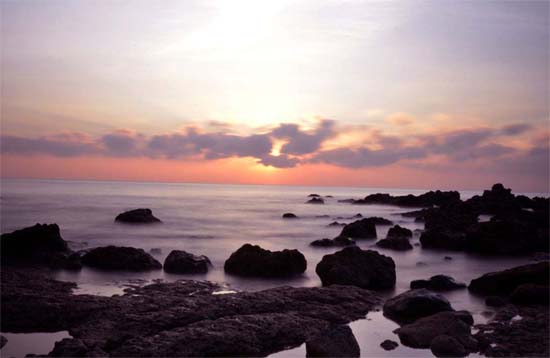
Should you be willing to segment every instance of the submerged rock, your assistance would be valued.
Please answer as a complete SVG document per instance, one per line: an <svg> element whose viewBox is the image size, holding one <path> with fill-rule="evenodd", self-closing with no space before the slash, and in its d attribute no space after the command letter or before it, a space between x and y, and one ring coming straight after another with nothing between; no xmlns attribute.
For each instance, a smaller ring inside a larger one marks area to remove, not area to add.
<svg viewBox="0 0 550 358"><path fill-rule="evenodd" d="M199 273L204 273L208 272L209 267L212 265L208 257L202 255L198 256L184 251L176 250L172 250L165 260L163 267L165 272L172 273L192 274Z"/></svg>
<svg viewBox="0 0 550 358"><path fill-rule="evenodd" d="M386 301L383 307L383 315L399 323L416 321L416 319L432 315L439 312L448 311L454 311L449 302L444 296L438 294L425 289L418 289L414 290L410 290L396 296Z"/></svg>
<svg viewBox="0 0 550 358"><path fill-rule="evenodd" d="M356 339L351 329L347 326L343 325L338 325L340 326L331 327L312 338L306 341L306 357L360 357L360 349Z"/></svg>
<svg viewBox="0 0 550 358"><path fill-rule="evenodd" d="M413 247L409 241L409 239L405 237L388 237L390 238L383 239L377 242L376 241L376 246L383 248L399 251L413 250Z"/></svg>
<svg viewBox="0 0 550 358"><path fill-rule="evenodd" d="M290 213L290 212L288 213L284 213L282 216L282 218L287 219L294 219L298 218L294 213Z"/></svg>
<svg viewBox="0 0 550 358"><path fill-rule="evenodd" d="M162 221L154 216L153 215L151 209L145 208L136 209L124 212L118 215L114 220L118 222L129 223L158 223Z"/></svg>
<svg viewBox="0 0 550 358"><path fill-rule="evenodd" d="M163 266L149 254L142 249L127 247L107 246L92 249L83 256L81 260L83 265L104 270L118 270L139 271L159 269Z"/></svg>
<svg viewBox="0 0 550 358"><path fill-rule="evenodd" d="M314 197L312 198L305 203L312 204L324 204L324 200L322 198L318 197Z"/></svg>
<svg viewBox="0 0 550 358"><path fill-rule="evenodd" d="M399 346L400 345L396 342L391 340L384 340L380 345L384 350L388 351L393 350Z"/></svg>
<svg viewBox="0 0 550 358"><path fill-rule="evenodd" d="M334 221L329 224L327 226L331 227L336 226L343 226L347 225L345 223L341 223L337 221Z"/></svg>
<svg viewBox="0 0 550 358"><path fill-rule="evenodd" d="M465 283L458 282L453 278L449 276L445 275L436 275L431 277L427 280L415 280L411 281L410 286L411 289L419 289L424 288L435 291L446 291L458 289L467 288Z"/></svg>
<svg viewBox="0 0 550 358"><path fill-rule="evenodd" d="M263 249L258 245L245 244L231 255L226 261L224 267L225 272L232 274L243 276L270 277L285 277L302 274L307 269L307 263L304 255L297 250L270 251Z"/></svg>
<svg viewBox="0 0 550 358"><path fill-rule="evenodd" d="M523 284L530 284L547 285L550 280L550 266L549 262L541 262L539 263L525 265L501 271L484 274L482 276L472 280L468 288L471 292L486 295L509 295L519 286Z"/></svg>
<svg viewBox="0 0 550 358"><path fill-rule="evenodd" d="M389 229L387 236L387 238L398 238L402 237L407 238L411 238L412 236L412 232L410 229L404 228L399 225L395 225Z"/></svg>
<svg viewBox="0 0 550 358"><path fill-rule="evenodd" d="M325 255L316 267L316 272L319 276L324 287L335 284L344 285L352 285L364 288L376 290L390 289L395 286L396 277L394 261L389 257L382 255L375 251L369 250L363 250L355 246L345 248L333 254Z"/></svg>

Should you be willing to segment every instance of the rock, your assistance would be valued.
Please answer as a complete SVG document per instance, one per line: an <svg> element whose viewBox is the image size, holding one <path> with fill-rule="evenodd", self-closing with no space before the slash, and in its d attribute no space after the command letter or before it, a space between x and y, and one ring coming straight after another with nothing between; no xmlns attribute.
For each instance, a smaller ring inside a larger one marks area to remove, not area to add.
<svg viewBox="0 0 550 358"><path fill-rule="evenodd" d="M204 273L208 272L209 266L212 265L208 257L202 255L198 256L184 251L176 250L172 250L165 260L163 267L165 272L172 273L193 274L200 273Z"/></svg>
<svg viewBox="0 0 550 358"><path fill-rule="evenodd" d="M346 225L343 228L339 236L347 237L355 239L375 239L377 236L375 224L372 220L369 220L369 218L365 218Z"/></svg>
<svg viewBox="0 0 550 358"><path fill-rule="evenodd" d="M313 198L307 201L306 203L311 204L324 204L324 200L322 198L318 197L313 197Z"/></svg>
<svg viewBox="0 0 550 358"><path fill-rule="evenodd" d="M340 325L338 326L332 327L325 331L306 341L306 357L360 357L360 348L352 331L348 326Z"/></svg>
<svg viewBox="0 0 550 358"><path fill-rule="evenodd" d="M450 256L445 256L444 259L446 261L450 261L454 259Z"/></svg>
<svg viewBox="0 0 550 358"><path fill-rule="evenodd" d="M393 350L399 346L400 345L396 342L391 340L384 340L380 345L384 350L388 351Z"/></svg>
<svg viewBox="0 0 550 358"><path fill-rule="evenodd" d="M339 251L333 254L325 255L316 267L316 272L319 276L324 287L335 284L344 285L352 285L368 289L379 290L390 289L395 286L396 277L394 261L389 257L382 255L375 251L369 250L363 250L355 246L350 246Z"/></svg>
<svg viewBox="0 0 550 358"><path fill-rule="evenodd" d="M81 260L83 265L104 270L121 270L138 271L158 269L162 268L161 264L149 254L142 249L127 247L107 246L92 249L83 256Z"/></svg>
<svg viewBox="0 0 550 358"><path fill-rule="evenodd" d="M435 291L446 291L458 289L467 288L465 283L458 282L453 278L449 276L443 275L436 275L427 280L415 280L411 281L410 286L411 289L419 289L424 288Z"/></svg>
<svg viewBox="0 0 550 358"><path fill-rule="evenodd" d="M391 237L389 238L383 239L377 242L376 241L376 246L383 248L388 249L399 251L413 250L413 247L410 243L408 238L404 237Z"/></svg>
<svg viewBox="0 0 550 358"><path fill-rule="evenodd" d="M151 254L158 255L162 254L162 250L159 248L152 248L150 251Z"/></svg>
<svg viewBox="0 0 550 358"><path fill-rule="evenodd" d="M421 267L428 266L428 264L422 261L417 261L415 265L418 267Z"/></svg>
<svg viewBox="0 0 550 358"><path fill-rule="evenodd" d="M352 239L345 237L340 237L340 236L333 239L331 239L325 238L313 241L310 245L313 246L322 247L343 246L355 245L355 241Z"/></svg>
<svg viewBox="0 0 550 358"><path fill-rule="evenodd" d="M8 265L48 265L55 266L56 262L60 263L61 258L67 257L72 253L68 246L67 242L61 237L59 228L57 224L36 224L36 225L1 235L0 240L0 249L1 263L3 266Z"/></svg>
<svg viewBox="0 0 550 358"><path fill-rule="evenodd" d="M399 237L410 238L412 237L412 231L406 228L404 228L399 225L396 225L389 229L387 236L389 238Z"/></svg>
<svg viewBox="0 0 550 358"><path fill-rule="evenodd" d="M6 338L2 335L0 335L0 349L4 347L7 343L8 342L7 338Z"/></svg>
<svg viewBox="0 0 550 358"><path fill-rule="evenodd" d="M435 338L442 335L446 335L454 338L469 352L477 351L477 342L471 334L471 327L473 319L468 312L463 311L461 312L441 312L419 319L412 323L402 326L394 331L399 337L402 344L413 348L429 348Z"/></svg>
<svg viewBox="0 0 550 358"><path fill-rule="evenodd" d="M431 230L424 231L420 237L420 241L422 248L427 249L444 249L448 250L459 251L464 250L466 243L466 235L463 233L446 230L433 229Z"/></svg>
<svg viewBox="0 0 550 358"><path fill-rule="evenodd" d="M320 197L320 195L318 194L312 193L314 194L309 194L308 197Z"/></svg>
<svg viewBox="0 0 550 358"><path fill-rule="evenodd" d="M549 262L541 262L539 263L525 265L501 271L484 274L480 277L472 280L468 288L473 293L485 295L510 295L518 286L528 283L542 285L547 285L550 279L550 269Z"/></svg>
<svg viewBox="0 0 550 358"><path fill-rule="evenodd" d="M437 294L425 289L418 289L414 290L410 290L396 296L386 301L383 307L383 315L399 323L406 322L411 322L417 319L435 314L439 312L448 311L454 311L449 302L444 296Z"/></svg>
<svg viewBox="0 0 550 358"><path fill-rule="evenodd" d="M331 222L330 224L326 225L330 227L337 226L343 226L347 225L345 223L341 223L337 221L333 221L335 222Z"/></svg>
<svg viewBox="0 0 550 358"><path fill-rule="evenodd" d="M545 285L528 284L524 284L517 287L512 293L510 297L511 302L517 304L526 305L537 304L544 305L548 306L550 298L549 291L549 287Z"/></svg>
<svg viewBox="0 0 550 358"><path fill-rule="evenodd" d="M363 203L368 204L378 204L393 205L405 207L422 207L441 206L460 201L460 194L456 191L451 191L443 192L438 190L436 191L431 191L417 196L413 195L397 196L393 196L386 194L379 193L366 196L363 200Z"/></svg>
<svg viewBox="0 0 550 358"><path fill-rule="evenodd" d="M32 273L1 270L1 331L20 332L52 331L67 330L74 337L58 343L50 355L79 356L160 356L164 357L201 356L265 356L289 347L295 347L333 327L361 318L380 303L380 298L373 292L350 286L338 286L319 288L303 288L279 287L262 291L236 293L228 295L212 295L220 287L209 282L181 281L170 283L157 283L142 287L130 288L124 295L109 297L86 295L72 295L70 291L74 284L56 281Z"/></svg>
<svg viewBox="0 0 550 358"><path fill-rule="evenodd" d="M325 195L326 198L333 198L333 196L331 195Z"/></svg>
<svg viewBox="0 0 550 358"><path fill-rule="evenodd" d="M461 343L456 339L451 336L445 335L440 335L433 339L430 346L431 352L437 357L466 357L469 353Z"/></svg>
<svg viewBox="0 0 550 358"><path fill-rule="evenodd" d="M485 298L485 303L487 306L494 307L499 307L503 306L507 304L507 299L504 298L499 296L489 296Z"/></svg>
<svg viewBox="0 0 550 358"><path fill-rule="evenodd" d="M296 250L271 251L263 249L258 245L245 244L231 255L226 261L224 267L225 272L232 274L243 276L272 277L285 277L302 274L306 270L307 264L306 260L303 254Z"/></svg>
<svg viewBox="0 0 550 358"><path fill-rule="evenodd" d="M118 215L115 219L116 222L129 223L158 223L162 221L154 216L153 215L151 209L145 208L139 208L141 209L136 209L124 212Z"/></svg>
<svg viewBox="0 0 550 358"><path fill-rule="evenodd" d="M287 212L289 213L284 213L282 216L282 218L287 219L294 219L299 218L293 213Z"/></svg>

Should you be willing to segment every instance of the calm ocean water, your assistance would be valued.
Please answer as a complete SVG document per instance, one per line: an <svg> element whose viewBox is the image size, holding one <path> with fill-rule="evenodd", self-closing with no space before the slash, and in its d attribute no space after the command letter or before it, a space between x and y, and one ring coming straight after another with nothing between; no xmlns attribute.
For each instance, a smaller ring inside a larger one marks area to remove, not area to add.
<svg viewBox="0 0 550 358"><path fill-rule="evenodd" d="M73 248L78 249L109 245L130 246L146 249L161 248L162 254L154 255L161 263L171 250L177 249L208 256L213 264L213 269L206 275L180 275L166 274L161 270L143 273L111 272L107 273L86 268L79 272L60 271L56 275L57 279L77 282L79 287L75 292L108 295L120 293L125 286L150 282L154 280L200 279L223 283L233 290L258 290L282 285L301 286L320 286L320 281L315 272L315 266L324 255L339 250L328 248L314 248L308 245L313 240L336 236L342 228L326 226L332 221L349 222L354 220L335 218L350 217L358 213L364 216L382 216L413 230L422 229L423 225L398 214L413 209L376 205L354 205L336 202L338 199L359 198L372 193L383 192L395 195L423 193L427 190L365 188L275 186L76 181L54 180L10 180L1 181L1 232L5 233L38 223L58 223L64 239L70 241ZM429 277L436 274L447 274L464 283L484 273L530 262L528 257L490 258L467 254L423 250L416 245L411 252L397 252L375 248L384 254L393 257L397 267L397 284L390 296L407 290L411 280ZM270 250L297 249L306 256L308 267L304 275L293 279L273 280L241 278L224 274L223 264L230 254L245 243L253 243ZM387 356L419 355L424 357L430 351L409 349L402 347L390 352L383 351L378 344L385 339L398 339L391 331L398 326L374 311L364 320L351 323L364 355ZM468 294L466 289L445 294L455 308L470 310L478 323L486 320L488 309L481 300ZM164 223L157 225L127 225L115 223L114 218L121 211L147 206ZM325 205L305 204L309 193L334 196L325 200ZM285 212L292 212L299 216L300 220L282 220L281 215ZM304 356L304 347L278 354ZM384 238L389 226L377 226L378 238ZM358 241L360 248L374 247L374 240ZM480 192L462 191L463 200ZM17 349L16 344L8 344L5 349ZM446 255L453 256L453 261L443 261ZM418 242L418 230L411 242ZM418 261L427 264L418 266Z"/></svg>

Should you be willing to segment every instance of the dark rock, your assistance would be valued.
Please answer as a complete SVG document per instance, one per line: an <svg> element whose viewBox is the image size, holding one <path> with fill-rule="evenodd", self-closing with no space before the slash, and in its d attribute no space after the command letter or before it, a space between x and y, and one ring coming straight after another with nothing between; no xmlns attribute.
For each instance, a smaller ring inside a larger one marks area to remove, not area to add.
<svg viewBox="0 0 550 358"><path fill-rule="evenodd" d="M347 237L355 239L375 239L377 236L375 224L372 220L369 220L369 218L365 218L346 225L343 228L339 236Z"/></svg>
<svg viewBox="0 0 550 358"><path fill-rule="evenodd" d="M243 276L272 277L286 277L301 274L306 270L307 264L306 260L303 254L296 250L271 251L263 249L258 245L245 244L231 255L226 261L224 267L225 272L232 274Z"/></svg>
<svg viewBox="0 0 550 358"><path fill-rule="evenodd" d="M503 306L507 304L507 299L504 298L499 296L489 296L485 298L485 303L487 306L494 307L499 307Z"/></svg>
<svg viewBox="0 0 550 358"><path fill-rule="evenodd" d="M290 212L288 213L284 213L282 216L282 218L289 219L294 219L298 218L294 213L290 213Z"/></svg>
<svg viewBox="0 0 550 358"><path fill-rule="evenodd" d="M398 237L411 238L412 236L412 231L406 228L404 228L399 225L396 225L389 229L387 236L388 238L392 237Z"/></svg>
<svg viewBox="0 0 550 358"><path fill-rule="evenodd" d="M450 261L454 259L450 256L445 256L444 259L446 261Z"/></svg>
<svg viewBox="0 0 550 358"><path fill-rule="evenodd" d="M524 284L517 287L512 293L510 297L511 302L516 304L527 305L536 304L545 305L549 305L550 296L549 287L545 285L528 284Z"/></svg>
<svg viewBox="0 0 550 358"><path fill-rule="evenodd" d="M82 264L88 266L104 270L122 270L137 271L158 269L163 268L161 264L149 254L142 249L127 247L108 246L106 247L100 247L92 249L82 257Z"/></svg>
<svg viewBox="0 0 550 358"><path fill-rule="evenodd" d="M348 219L358 219L363 218L363 215L359 213L357 214L347 218Z"/></svg>
<svg viewBox="0 0 550 358"><path fill-rule="evenodd" d="M337 201L337 202L342 203L351 203L355 202L355 199L340 199L338 200Z"/></svg>
<svg viewBox="0 0 550 358"><path fill-rule="evenodd" d="M7 343L8 342L7 338L6 338L2 335L0 335L0 349L4 347Z"/></svg>
<svg viewBox="0 0 550 358"><path fill-rule="evenodd" d="M417 263L416 261L416 266L419 267L428 266L428 264L422 261L418 261Z"/></svg>
<svg viewBox="0 0 550 358"><path fill-rule="evenodd" d="M327 330L306 341L306 357L360 357L360 348L352 331L348 326L340 325L339 326L331 327Z"/></svg>
<svg viewBox="0 0 550 358"><path fill-rule="evenodd" d="M369 217L366 219L372 222L376 225L393 225L393 223L391 220L381 217Z"/></svg>
<svg viewBox="0 0 550 358"><path fill-rule="evenodd" d="M460 194L456 191L451 191L443 192L438 190L436 191L431 191L417 196L413 195L397 196L392 196L388 194L383 194L379 193L366 196L363 200L363 203L368 204L378 204L393 205L405 207L422 207L441 206L460 201Z"/></svg>
<svg viewBox="0 0 550 358"><path fill-rule="evenodd" d="M549 261L550 259L550 254L546 252L535 252L532 256L531 260L534 261Z"/></svg>
<svg viewBox="0 0 550 358"><path fill-rule="evenodd" d="M434 230L428 230L422 233L420 237L420 241L422 248L429 249L444 249L448 250L459 251L464 250L466 243L466 235L463 233L445 230L432 229Z"/></svg>
<svg viewBox="0 0 550 358"><path fill-rule="evenodd" d="M413 247L410 243L408 238L404 237L391 237L389 238L383 239L377 242L376 241L376 246L383 248L388 249L399 251L413 250Z"/></svg>
<svg viewBox="0 0 550 358"><path fill-rule="evenodd" d="M454 311L448 300L444 296L437 294L425 289L419 289L415 290L410 290L396 296L386 301L383 307L383 315L399 323L407 322L411 322L419 318L429 316L439 312L448 311Z"/></svg>
<svg viewBox="0 0 550 358"><path fill-rule="evenodd" d="M326 198L333 198L333 196L331 195L325 195Z"/></svg>
<svg viewBox="0 0 550 358"><path fill-rule="evenodd" d="M414 348L429 348L435 338L442 335L446 335L455 338L469 353L477 350L477 341L471 336L471 327L473 319L468 312L462 311L460 312L441 312L419 319L412 323L403 326L393 331L398 335L400 340L403 345Z"/></svg>
<svg viewBox="0 0 550 358"><path fill-rule="evenodd" d="M346 285L352 285L369 289L380 290L394 288L396 279L395 266L394 261L389 257L382 255L375 251L369 250L363 250L355 246L350 246L333 254L325 255L316 267L316 272L319 276L324 287L335 284Z"/></svg>
<svg viewBox="0 0 550 358"><path fill-rule="evenodd" d="M549 262L541 262L539 263L531 264L517 267L502 271L494 272L485 274L478 278L472 280L468 288L471 292L486 295L510 295L518 286L528 283L542 285L547 285L550 279L550 269Z"/></svg>
<svg viewBox="0 0 550 358"><path fill-rule="evenodd" d="M62 258L66 258L72 253L68 247L67 242L61 237L59 228L57 224L36 224L36 225L1 235L0 240L1 265L48 265L52 266L61 265Z"/></svg>
<svg viewBox="0 0 550 358"><path fill-rule="evenodd" d="M309 194L308 197L320 197L320 195L318 194Z"/></svg>
<svg viewBox="0 0 550 358"><path fill-rule="evenodd" d="M311 204L324 204L324 200L322 198L318 197L313 197L313 198L307 201L306 203Z"/></svg>
<svg viewBox="0 0 550 358"><path fill-rule="evenodd" d="M396 342L391 340L384 340L380 345L384 350L388 351L393 350L399 346L400 345Z"/></svg>
<svg viewBox="0 0 550 358"><path fill-rule="evenodd" d="M415 280L411 281L410 286L411 289L419 289L424 288L435 291L446 291L458 289L467 288L465 283L458 282L453 278L449 276L443 275L436 275L427 280Z"/></svg>
<svg viewBox="0 0 550 358"><path fill-rule="evenodd" d="M204 273L208 272L209 266L212 265L208 257L202 255L198 256L184 251L176 250L172 250L165 260L163 267L165 272L172 273L180 273L187 274Z"/></svg>
<svg viewBox="0 0 550 358"><path fill-rule="evenodd" d="M430 346L431 352L437 357L466 357L469 353L461 343L456 339L451 336L445 335L440 335L433 339Z"/></svg>
<svg viewBox="0 0 550 358"><path fill-rule="evenodd" d="M129 223L158 223L162 221L154 216L153 215L151 209L145 208L139 208L141 209L136 209L124 212L118 215L114 220L118 222Z"/></svg>
<svg viewBox="0 0 550 358"><path fill-rule="evenodd" d="M313 246L322 247L343 246L355 245L355 241L352 239L345 237L340 237L340 236L333 239L330 239L326 238L313 241L310 245Z"/></svg>
<svg viewBox="0 0 550 358"><path fill-rule="evenodd" d="M212 295L220 287L209 282L181 281L170 283L160 283L128 289L127 293L121 296L108 297L85 295L72 295L70 291L74 284L56 281L32 274L2 269L1 276L1 331L26 332L68 330L73 338L58 344L51 355L75 356L157 356L168 357L197 356L266 356L290 347L296 347L334 326L344 324L361 318L380 303L380 298L370 291L350 286L336 286L321 288L303 288L279 287L268 290L252 292L241 292L225 295Z"/></svg>
<svg viewBox="0 0 550 358"><path fill-rule="evenodd" d="M344 226L347 224L343 223L342 223L335 221L331 223L326 226L332 227L335 226Z"/></svg>

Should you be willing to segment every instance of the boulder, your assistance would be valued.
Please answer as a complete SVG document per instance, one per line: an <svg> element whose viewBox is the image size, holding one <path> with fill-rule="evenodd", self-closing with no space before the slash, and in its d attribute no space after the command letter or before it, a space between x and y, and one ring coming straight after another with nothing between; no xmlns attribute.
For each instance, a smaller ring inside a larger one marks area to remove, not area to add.
<svg viewBox="0 0 550 358"><path fill-rule="evenodd" d="M337 221L334 221L327 225L327 226L331 227L338 226L343 226L347 225L345 223L341 223Z"/></svg>
<svg viewBox="0 0 550 358"><path fill-rule="evenodd" d="M165 272L172 273L192 274L201 273L206 273L211 265L209 258L203 255L199 256L184 251L176 250L172 250L165 260L163 267Z"/></svg>
<svg viewBox="0 0 550 358"><path fill-rule="evenodd" d="M151 209L145 208L136 209L124 212L116 216L115 221L125 223L158 223L162 221L154 216L153 215Z"/></svg>
<svg viewBox="0 0 550 358"><path fill-rule="evenodd" d="M282 216L282 218L287 219L294 219L299 218L293 213L287 212L289 213L284 213Z"/></svg>
<svg viewBox="0 0 550 358"><path fill-rule="evenodd" d="M360 357L360 349L356 339L351 329L347 326L343 325L333 326L310 339L306 341L306 357Z"/></svg>
<svg viewBox="0 0 550 358"><path fill-rule="evenodd" d="M484 274L482 276L472 280L468 288L473 293L485 295L509 295L519 286L523 284L528 284L547 285L550 279L550 269L549 262L540 262L538 263L525 265L501 271Z"/></svg>
<svg viewBox="0 0 550 358"><path fill-rule="evenodd" d="M510 297L510 301L516 304L526 305L537 304L544 305L548 306L550 298L549 295L549 287L546 285L524 284L517 287L512 293Z"/></svg>
<svg viewBox="0 0 550 358"><path fill-rule="evenodd" d="M393 350L399 346L400 345L396 342L391 340L384 340L380 345L384 350L388 351Z"/></svg>
<svg viewBox="0 0 550 358"><path fill-rule="evenodd" d="M243 276L272 277L285 277L302 274L307 269L307 263L304 255L297 250L270 251L263 249L258 245L245 244L231 255L225 262L224 268L225 272L236 275Z"/></svg>
<svg viewBox="0 0 550 358"><path fill-rule="evenodd" d="M404 228L399 225L394 225L396 226L391 227L388 232L387 235L388 238L398 237L411 238L412 236L412 232L410 229Z"/></svg>
<svg viewBox="0 0 550 358"><path fill-rule="evenodd" d="M352 239L345 237L338 236L338 237L331 239L325 238L317 240L314 241L309 244L312 246L323 247L344 246L355 245L355 241Z"/></svg>
<svg viewBox="0 0 550 358"><path fill-rule="evenodd" d="M339 236L347 237L355 239L375 239L377 236L376 229L374 221L368 218L364 218L351 223L344 226Z"/></svg>
<svg viewBox="0 0 550 358"><path fill-rule="evenodd" d="M432 191L416 196L411 194L402 196L393 196L386 194L379 193L366 196L363 200L363 203L368 204L376 204L393 205L405 207L422 207L441 206L460 201L460 194L456 191L447 191L447 192L436 190L438 191Z"/></svg>
<svg viewBox="0 0 550 358"><path fill-rule="evenodd" d="M324 200L322 198L318 197L314 197L312 198L305 203L312 204L324 204Z"/></svg>
<svg viewBox="0 0 550 358"><path fill-rule="evenodd" d="M333 254L325 255L316 267L316 272L319 276L324 287L335 284L344 285L351 285L369 289L377 290L392 289L395 285L396 279L395 264L392 258L382 255L375 251L369 250L363 250L355 246L350 246Z"/></svg>
<svg viewBox="0 0 550 358"><path fill-rule="evenodd" d="M411 281L410 286L411 289L419 289L424 288L435 291L446 291L458 289L467 288L465 283L458 282L453 278L449 276L445 275L436 275L431 277L427 280L415 280Z"/></svg>
<svg viewBox="0 0 550 358"><path fill-rule="evenodd" d="M467 351L471 352L477 350L477 342L471 334L471 326L473 322L472 316L468 312L462 311L457 312L441 312L419 319L412 323L402 326L394 331L399 337L402 344L413 348L429 348L435 338L442 335L446 335L452 337L458 341Z"/></svg>
<svg viewBox="0 0 550 358"><path fill-rule="evenodd" d="M469 353L465 348L458 340L451 336L447 335L440 335L433 339L430 345L430 349L434 356L439 357L466 357Z"/></svg>
<svg viewBox="0 0 550 358"><path fill-rule="evenodd" d="M386 301L383 307L383 315L399 323L416 321L416 319L432 315L439 312L450 311L454 311L449 302L444 296L438 294L425 289L418 289L414 290L410 290L396 296Z"/></svg>
<svg viewBox="0 0 550 358"><path fill-rule="evenodd" d="M7 338L6 338L2 335L0 335L0 349L4 347L7 343L8 342Z"/></svg>
<svg viewBox="0 0 550 358"><path fill-rule="evenodd" d="M388 237L390 238L383 239L377 242L376 241L376 246L383 248L388 249L399 251L413 250L413 246L410 243L408 238L404 237Z"/></svg>
<svg viewBox="0 0 550 358"><path fill-rule="evenodd" d="M149 254L142 249L127 247L107 246L92 249L82 256L82 264L91 267L103 270L117 270L140 271L158 269L163 268L161 264Z"/></svg>

